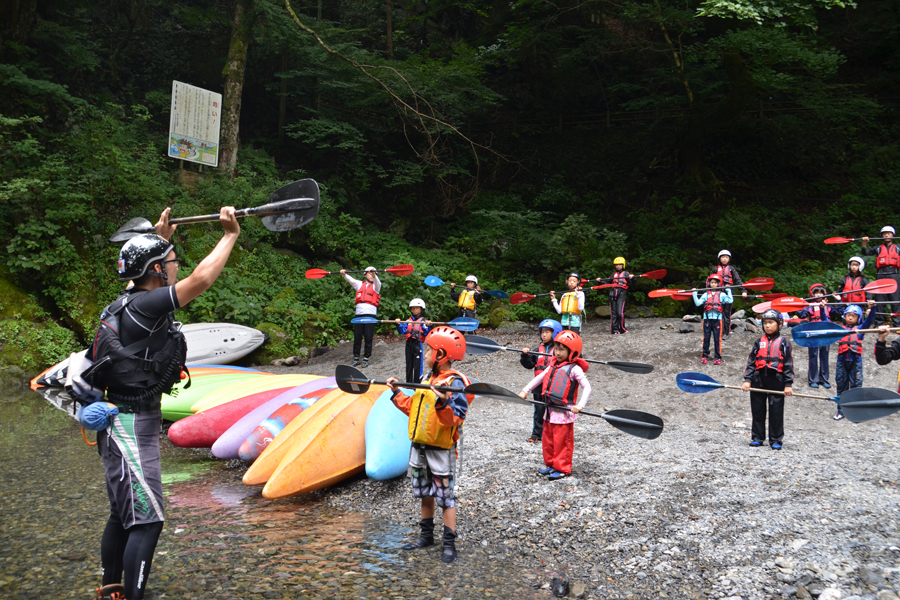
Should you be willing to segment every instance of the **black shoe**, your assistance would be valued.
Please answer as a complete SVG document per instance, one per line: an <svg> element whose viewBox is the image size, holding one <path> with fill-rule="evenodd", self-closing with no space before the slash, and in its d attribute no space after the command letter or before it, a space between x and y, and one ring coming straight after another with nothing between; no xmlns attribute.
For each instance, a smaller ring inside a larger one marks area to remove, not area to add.
<svg viewBox="0 0 900 600"><path fill-rule="evenodd" d="M97 600L108 600L116 598L124 598L124 586L120 583L115 583L111 584L108 584L96 589L97 595Z"/></svg>
<svg viewBox="0 0 900 600"><path fill-rule="evenodd" d="M441 559L444 563L451 563L455 561L457 557L457 552L455 546L455 539L457 538L457 534L451 529L445 525L443 528L443 549Z"/></svg>
<svg viewBox="0 0 900 600"><path fill-rule="evenodd" d="M419 522L420 530L420 537L415 541L409 544L402 546L402 549L407 550L413 550L432 546L435 544L434 535L434 518L429 518L427 519L423 519Z"/></svg>
<svg viewBox="0 0 900 600"><path fill-rule="evenodd" d="M353 359L352 365L350 366L356 367L360 366L360 358L357 356L356 355Z"/></svg>

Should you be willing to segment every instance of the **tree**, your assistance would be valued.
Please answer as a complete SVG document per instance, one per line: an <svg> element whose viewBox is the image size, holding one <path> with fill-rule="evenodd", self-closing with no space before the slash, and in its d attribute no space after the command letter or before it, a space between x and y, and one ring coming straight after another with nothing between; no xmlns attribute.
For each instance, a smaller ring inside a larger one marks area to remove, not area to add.
<svg viewBox="0 0 900 600"><path fill-rule="evenodd" d="M239 132L242 98L248 50L250 44L253 18L251 12L253 0L235 0L231 37L226 65L223 70L224 82L222 132L220 143L220 158L219 169L233 177L237 163L239 144Z"/></svg>

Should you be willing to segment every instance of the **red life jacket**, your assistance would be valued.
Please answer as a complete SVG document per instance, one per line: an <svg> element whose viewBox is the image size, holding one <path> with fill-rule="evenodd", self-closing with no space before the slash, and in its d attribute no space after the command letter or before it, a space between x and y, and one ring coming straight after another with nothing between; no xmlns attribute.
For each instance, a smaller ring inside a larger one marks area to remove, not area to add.
<svg viewBox="0 0 900 600"><path fill-rule="evenodd" d="M839 342L839 355L849 351L861 355L862 353L862 344L859 339L859 335L856 331L858 327L854 327L848 335L842 338Z"/></svg>
<svg viewBox="0 0 900 600"><path fill-rule="evenodd" d="M536 376L542 373L550 364L553 357L549 356L537 355L537 360L534 369L534 375ZM552 354L553 348L553 342L549 344L542 343L537 347L537 352L548 353Z"/></svg>
<svg viewBox="0 0 900 600"><path fill-rule="evenodd" d="M556 405L571 406L575 404L577 397L577 383L573 382L570 376L571 371L575 364L574 362L567 362L553 364L549 367L551 371L549 375L544 377L542 388L542 396L547 404Z"/></svg>
<svg viewBox="0 0 900 600"><path fill-rule="evenodd" d="M721 301L721 292L709 291L707 293L707 298L704 307L704 312L713 312L721 314L723 311L723 305Z"/></svg>
<svg viewBox="0 0 900 600"><path fill-rule="evenodd" d="M356 291L355 302L356 304L365 303L378 307L380 300L380 295L375 290L375 284L367 281L363 281L361 287Z"/></svg>
<svg viewBox="0 0 900 600"><path fill-rule="evenodd" d="M772 368L783 374L784 368L784 359L782 351L782 338L780 335L773 340L769 340L768 336L764 334L759 341L759 347L754 365L757 370L765 368Z"/></svg>
<svg viewBox="0 0 900 600"><path fill-rule="evenodd" d="M716 273L720 278L723 285L732 285L734 281L732 270L729 265L723 265L719 264L716 269Z"/></svg>
<svg viewBox="0 0 900 600"><path fill-rule="evenodd" d="M883 244L880 246L876 261L876 268L891 267L900 268L900 252L898 254L897 245L892 243L889 245Z"/></svg>
<svg viewBox="0 0 900 600"><path fill-rule="evenodd" d="M842 292L852 292L854 293L844 294L842 296L844 302L857 303L862 303L866 301L865 292L853 290L863 290L861 283L862 276L853 277L848 274L845 278L844 286Z"/></svg>
<svg viewBox="0 0 900 600"><path fill-rule="evenodd" d="M626 271L620 271L622 272L617 271L613 273L612 278L612 284L618 288L628 289L628 284Z"/></svg>
<svg viewBox="0 0 900 600"><path fill-rule="evenodd" d="M410 317L411 322L406 323L406 339L408 340L412 338L417 341L422 342L426 335L423 330L424 322L424 316L418 319L415 317Z"/></svg>
<svg viewBox="0 0 900 600"><path fill-rule="evenodd" d="M828 321L828 313L827 309L819 305L810 305L807 310L808 314L808 321L812 322L815 321Z"/></svg>

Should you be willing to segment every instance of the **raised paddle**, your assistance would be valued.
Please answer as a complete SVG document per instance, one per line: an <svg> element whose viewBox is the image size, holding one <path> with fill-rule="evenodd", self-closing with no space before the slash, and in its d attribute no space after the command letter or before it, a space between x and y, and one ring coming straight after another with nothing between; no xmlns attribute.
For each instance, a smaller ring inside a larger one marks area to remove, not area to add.
<svg viewBox="0 0 900 600"><path fill-rule="evenodd" d="M801 298L789 296L781 298L771 301L771 308L779 312L794 312L805 309L809 307L809 303Z"/></svg>
<svg viewBox="0 0 900 600"><path fill-rule="evenodd" d="M414 273L414 266L410 264L401 264L385 269L376 269L375 272L388 273L399 276L406 276ZM327 271L320 269L314 268L306 271L305 275L307 279L319 279L331 274L340 274L340 271ZM361 270L345 270L345 273L364 273L367 271Z"/></svg>
<svg viewBox="0 0 900 600"><path fill-rule="evenodd" d="M652 271L646 273L633 276L636 278L645 278L657 280L662 279L667 275L667 269L659 269ZM598 279L602 281L611 281L614 279L611 277L605 277L607 278L585 279L580 280L583 285L592 281L597 281Z"/></svg>
<svg viewBox="0 0 900 600"><path fill-rule="evenodd" d="M756 314L761 314L773 307L772 306L772 301L768 301L766 302L758 303L751 308Z"/></svg>
<svg viewBox="0 0 900 600"><path fill-rule="evenodd" d="M800 324L791 330L792 338L798 346L810 348L824 347L839 341L853 331L837 324L824 321L816 321ZM876 333L880 331L876 328L855 330L855 333ZM889 331L895 332L900 331L900 327L889 328Z"/></svg>
<svg viewBox="0 0 900 600"><path fill-rule="evenodd" d="M500 299L509 299L510 297L507 292L497 289L492 290L477 290L481 293ZM435 276L427 276L424 281L425 285L432 287L439 287L448 283Z"/></svg>
<svg viewBox="0 0 900 600"><path fill-rule="evenodd" d="M855 238L833 237L834 238L829 238L823 241L826 244L843 244L852 242L857 241L862 241L863 238ZM877 240L892 239L894 238L874 237L870 237L868 241Z"/></svg>
<svg viewBox="0 0 900 600"><path fill-rule="evenodd" d="M809 300L814 300L817 298L826 298L827 296L805 298L800 298L788 296L773 301L771 306L780 312L795 312L809 307ZM855 292L878 293L883 293L890 294L897 290L897 282L894 280L877 280L868 284L860 290L853 290L853 292L840 292L836 294L846 294ZM854 304L852 303L829 303L830 305L847 304ZM889 304L891 302L881 302Z"/></svg>
<svg viewBox="0 0 900 600"><path fill-rule="evenodd" d="M269 230L279 232L288 231L307 225L317 217L319 206L319 185L312 179L303 179L288 184L268 196L269 203L257 207L235 210L235 217L257 216L262 218L263 225ZM133 218L121 227L111 236L110 241L116 243L126 241L138 235L155 232L154 226L145 218ZM215 214L169 219L168 224L173 225L218 221L221 215Z"/></svg>
<svg viewBox="0 0 900 600"><path fill-rule="evenodd" d="M495 341L485 337L474 335L466 336L466 349L467 353L476 355L493 353L499 351L506 351L523 353L522 350L503 346ZM582 359L589 363L603 364L627 372L639 374L648 374L652 372L654 367L650 364L615 361L606 361ZM530 352L530 354L546 356L553 356L550 353Z"/></svg>
<svg viewBox="0 0 900 600"><path fill-rule="evenodd" d="M774 285L774 279L762 277L749 280L741 286L737 285L732 285L722 286L715 288L710 287L693 289L660 289L649 291L648 296L652 298L664 297L681 296L685 294L690 294L694 291L699 291L719 290L729 288L741 288L764 291L771 290Z"/></svg>
<svg viewBox="0 0 900 600"><path fill-rule="evenodd" d="M458 318L448 322L437 322L431 321L429 326L438 325L449 325L461 331L475 331L480 326L480 322L476 319L468 318ZM357 324L396 324L396 320L380 320L373 317L365 316L352 318L350 323ZM417 323L424 324L424 321L401 320L401 323Z"/></svg>
<svg viewBox="0 0 900 600"><path fill-rule="evenodd" d="M611 425L631 435L645 439L655 439L662 433L664 424L661 418L651 414L633 410L620 409L601 413L595 413L582 410L578 414L605 419ZM467 392L482 396L488 396L528 405L549 406L545 403L528 399L524 399L516 393L496 385L487 383L475 383L465 388ZM572 411L567 407L552 405L551 408Z"/></svg>
<svg viewBox="0 0 900 600"><path fill-rule="evenodd" d="M388 385L386 381L378 381L366 378L365 374L359 370L349 365L336 365L335 378L339 389L347 393L356 394L361 394L366 393L371 385ZM397 387L417 389L433 389L446 392L462 392L468 394L478 395L478 392L470 390L474 384L469 385L464 388L458 388L447 386L434 386L427 384L421 384L405 382L399 382L395 384Z"/></svg>
<svg viewBox="0 0 900 600"><path fill-rule="evenodd" d="M550 296L551 292L533 295L525 293L515 293L510 298L510 302L513 304L520 304L528 302L538 297ZM612 284L604 284L600 285L587 288L593 290L606 289L612 287L616 287ZM577 290L565 290L563 291L554 291L553 294L562 294Z"/></svg>

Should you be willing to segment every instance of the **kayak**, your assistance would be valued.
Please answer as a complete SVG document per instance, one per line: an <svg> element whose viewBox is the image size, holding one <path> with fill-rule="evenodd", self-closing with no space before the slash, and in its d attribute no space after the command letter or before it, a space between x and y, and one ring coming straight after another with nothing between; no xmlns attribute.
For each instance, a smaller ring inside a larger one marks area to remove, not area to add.
<svg viewBox="0 0 900 600"><path fill-rule="evenodd" d="M303 494L326 487L362 472L365 467L365 421L377 398L388 388L381 385L372 385L365 394L346 394L326 405L325 410L318 411L299 428L304 432L292 446L265 485L262 494L265 498L274 499Z"/></svg>
<svg viewBox="0 0 900 600"><path fill-rule="evenodd" d="M191 412L196 413L230 401L235 399L259 392L277 388L291 388L301 385L319 377L305 374L292 374L288 375L273 375L263 378L250 378L243 382L237 383L232 387L218 390L204 397L191 406Z"/></svg>
<svg viewBox="0 0 900 600"><path fill-rule="evenodd" d="M173 445L177 447L206 448L211 448L218 438L238 420L254 409L292 389L292 387L279 387L261 391L237 398L230 401L199 412L180 420L169 427L168 436Z"/></svg>
<svg viewBox="0 0 900 600"><path fill-rule="evenodd" d="M225 374L202 376L191 380L191 388L183 389L186 381L179 382L170 394L162 394L162 406L163 418L170 421L177 421L193 414L190 409L195 403L211 393L221 389L233 386L237 383L269 377L272 375L265 373L230 373Z"/></svg>
<svg viewBox="0 0 900 600"><path fill-rule="evenodd" d="M302 398L310 404L322 397L336 387L333 377L323 377L293 388L283 393L249 412L238 420L226 431L219 438L212 447L212 453L218 458L226 459L239 458L239 449L253 431L271 414L287 404Z"/></svg>
<svg viewBox="0 0 900 600"><path fill-rule="evenodd" d="M251 462L257 459L261 453L282 430L289 423L306 409L337 387L334 378L330 378L330 385L298 395L289 402L277 408L261 423L254 428L245 438L237 450L237 456L243 460Z"/></svg>
<svg viewBox="0 0 900 600"><path fill-rule="evenodd" d="M366 475L372 480L386 480L404 475L407 471L410 454L411 443L408 432L409 418L391 402L392 391L388 389L379 396L368 415L365 425L365 465ZM403 389L403 394L412 395L414 391Z"/></svg>

